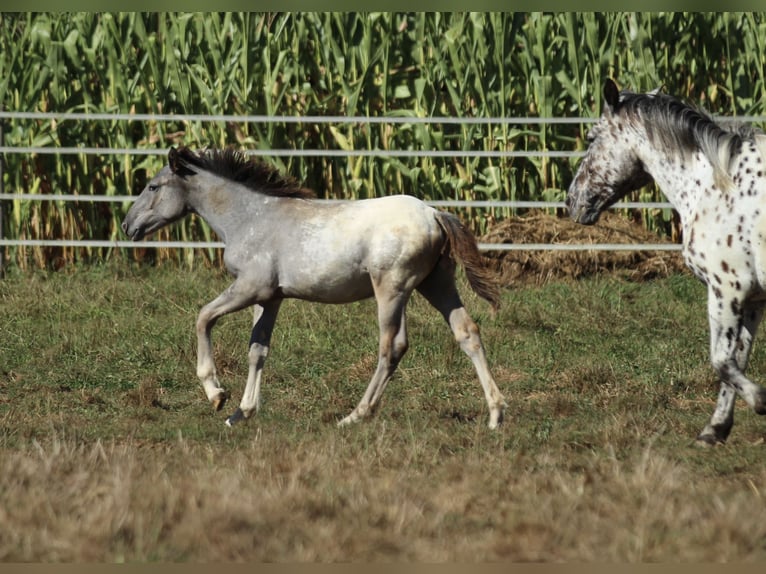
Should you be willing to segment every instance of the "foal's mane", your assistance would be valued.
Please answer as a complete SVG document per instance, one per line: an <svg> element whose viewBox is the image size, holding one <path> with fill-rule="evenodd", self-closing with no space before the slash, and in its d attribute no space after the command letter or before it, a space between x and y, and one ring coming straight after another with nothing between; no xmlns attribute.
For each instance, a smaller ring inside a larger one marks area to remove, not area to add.
<svg viewBox="0 0 766 574"><path fill-rule="evenodd" d="M245 153L231 148L218 149L210 148L195 152L185 147L179 147L178 153L182 162L202 170L207 171L240 184L256 192L271 196L297 198L314 198L315 194L312 190L302 187L296 179L288 175L281 174L277 168L269 164L253 159L248 158Z"/></svg>
<svg viewBox="0 0 766 574"><path fill-rule="evenodd" d="M651 140L665 148L669 152L680 152L688 155L700 149L712 164L717 179L726 178L729 174L732 161L741 151L743 143L755 141L762 132L756 128L745 124L737 124L727 128L716 122L705 112L682 101L675 97L655 91L647 94L640 94L621 91L617 111L623 111L629 119L641 119Z"/></svg>

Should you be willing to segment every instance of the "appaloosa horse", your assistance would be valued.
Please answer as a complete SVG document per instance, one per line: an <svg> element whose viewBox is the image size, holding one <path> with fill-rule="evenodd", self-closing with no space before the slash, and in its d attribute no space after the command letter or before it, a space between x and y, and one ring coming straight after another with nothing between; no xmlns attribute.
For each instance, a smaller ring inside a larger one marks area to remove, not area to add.
<svg viewBox="0 0 766 574"><path fill-rule="evenodd" d="M696 438L702 444L724 443L733 427L735 398L738 394L757 414L766 414L766 389L753 382L744 375L755 333L763 315L766 296L766 137L754 128L742 125L731 129L724 128L704 113L658 90L645 94L620 92L613 81L608 80L603 88L604 104L600 120L588 133L589 147L569 188L566 203L574 220L584 224L594 224L602 211L630 192L654 180L680 215L683 233L683 256L686 264L707 287L711 362L721 381L717 404L710 421Z"/></svg>
<svg viewBox="0 0 766 574"><path fill-rule="evenodd" d="M478 328L464 308L454 282L455 260L462 264L471 287L496 308L499 302L499 288L491 272L483 266L474 236L453 215L438 211L411 196L399 195L366 200L333 203L314 200L313 193L269 166L230 149L193 152L186 148L170 149L168 164L147 185L126 216L121 229L135 241L191 212L200 215L225 243L224 263L236 281L200 311L196 325L198 344L197 374L209 400L218 411L229 397L218 382L210 340L212 327L221 316L253 305L255 310L249 349L249 374L239 408L225 421L230 425L253 414L260 406L261 376L278 310L284 298L294 298L323 303L345 303L376 296L380 334L378 364L361 402L338 424L347 424L371 415L408 346L405 319L406 303L416 289L446 318L461 349L472 359L488 404L490 429L501 423L505 402L489 370Z"/></svg>

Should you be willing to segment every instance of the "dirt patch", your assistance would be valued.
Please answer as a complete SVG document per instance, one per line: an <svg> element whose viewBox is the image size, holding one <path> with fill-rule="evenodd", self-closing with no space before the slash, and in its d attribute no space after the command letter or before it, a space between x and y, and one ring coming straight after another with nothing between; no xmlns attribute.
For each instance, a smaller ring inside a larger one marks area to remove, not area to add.
<svg viewBox="0 0 766 574"><path fill-rule="evenodd" d="M595 274L614 273L632 280L647 280L686 271L680 251L642 250L610 251L584 250L571 251L537 250L512 250L508 251L489 251L485 253L492 266L500 275L504 284L541 284L547 281L569 278L574 279ZM670 244L671 242L646 229L641 225L619 215L607 212L603 214L598 223L592 226L584 226L565 218L539 213L504 219L478 240L487 243L520 244L548 243L569 244L630 244L637 243Z"/></svg>

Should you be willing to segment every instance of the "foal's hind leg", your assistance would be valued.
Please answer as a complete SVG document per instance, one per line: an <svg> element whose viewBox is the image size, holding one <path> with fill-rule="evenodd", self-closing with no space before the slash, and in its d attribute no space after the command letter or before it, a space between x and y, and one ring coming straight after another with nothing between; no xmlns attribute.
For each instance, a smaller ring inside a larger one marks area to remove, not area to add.
<svg viewBox="0 0 766 574"><path fill-rule="evenodd" d="M389 296L381 293L379 286L375 286L378 305L378 315L380 332L379 349L379 355L377 367L363 397L354 410L337 424L344 426L358 421L372 414L375 410L386 386L408 348L405 317L406 303L410 296L410 292Z"/></svg>
<svg viewBox="0 0 766 574"><path fill-rule="evenodd" d="M247 383L239 406L232 415L227 418L226 423L229 427L243 419L248 418L260 408L260 399L261 377L264 364L269 351L271 336L282 300L275 300L255 306L254 311L254 320L250 340L248 357L249 367Z"/></svg>
<svg viewBox="0 0 766 574"><path fill-rule="evenodd" d="M711 356L714 365L722 375L722 380L715 410L709 422L698 436L697 441L703 445L713 445L725 442L731 430L734 420L734 407L737 391L744 388L725 379L730 369L726 367L725 357L732 357L742 378L747 365L754 338L764 312L763 302L744 304L740 317L734 317L737 328L732 331L738 333L731 344L719 317L718 299L711 296L709 301L711 348ZM760 412L766 405L766 392L748 380L751 389L756 388L756 398L760 396ZM759 404L751 405L759 413Z"/></svg>
<svg viewBox="0 0 766 574"><path fill-rule="evenodd" d="M502 423L504 410L506 403L490 372L478 327L466 311L457 291L454 275L454 265L449 260L442 258L436 268L416 289L444 316L461 348L472 361L482 386L489 409L489 428L494 429Z"/></svg>

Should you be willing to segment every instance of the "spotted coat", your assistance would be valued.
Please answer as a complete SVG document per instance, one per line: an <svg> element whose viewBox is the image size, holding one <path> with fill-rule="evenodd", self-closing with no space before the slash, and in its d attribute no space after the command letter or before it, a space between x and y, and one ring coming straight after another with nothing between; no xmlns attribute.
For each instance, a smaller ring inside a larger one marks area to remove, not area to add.
<svg viewBox="0 0 766 574"><path fill-rule="evenodd" d="M604 86L605 105L600 119L588 134L589 148L569 188L566 202L573 220L586 224L595 224L601 212L633 190L654 181L680 215L683 233L683 255L686 265L707 286L711 363L722 381L716 408L709 422L697 438L701 444L714 444L726 441L733 425L734 401L738 394L758 414L766 414L766 390L744 375L754 335L763 315L766 297L766 136L747 125L726 129L704 113L672 97L654 91L647 94L620 92L609 79Z"/></svg>

